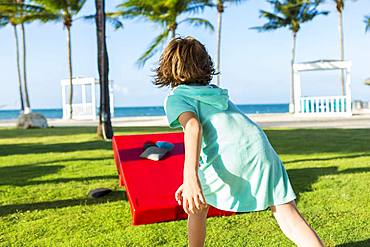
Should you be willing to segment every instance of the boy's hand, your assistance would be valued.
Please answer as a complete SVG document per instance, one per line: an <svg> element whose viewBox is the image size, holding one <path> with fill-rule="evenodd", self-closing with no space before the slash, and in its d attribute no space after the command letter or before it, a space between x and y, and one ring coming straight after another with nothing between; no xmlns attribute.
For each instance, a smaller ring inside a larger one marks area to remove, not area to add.
<svg viewBox="0 0 370 247"><path fill-rule="evenodd" d="M179 188L182 193L182 202L184 211L188 214L192 213L193 214L194 214L196 209L201 209L207 206L206 201L203 194L198 178L195 176L191 176L190 178L186 178L184 179L184 183L181 187L181 189Z"/></svg>
<svg viewBox="0 0 370 247"><path fill-rule="evenodd" d="M180 185L176 192L175 193L175 198L178 204L181 205L182 203L182 197L183 189L183 185Z"/></svg>

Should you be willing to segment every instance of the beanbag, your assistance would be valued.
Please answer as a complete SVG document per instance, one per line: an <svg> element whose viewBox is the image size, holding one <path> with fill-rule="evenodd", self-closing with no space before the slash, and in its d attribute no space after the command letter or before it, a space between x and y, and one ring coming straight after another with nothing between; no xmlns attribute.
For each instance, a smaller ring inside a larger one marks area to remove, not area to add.
<svg viewBox="0 0 370 247"><path fill-rule="evenodd" d="M161 159L170 151L174 148L174 144L164 141L158 141L154 144L153 142L145 142L144 145L144 153L143 151L140 155L141 158L146 158L152 160L157 161Z"/></svg>

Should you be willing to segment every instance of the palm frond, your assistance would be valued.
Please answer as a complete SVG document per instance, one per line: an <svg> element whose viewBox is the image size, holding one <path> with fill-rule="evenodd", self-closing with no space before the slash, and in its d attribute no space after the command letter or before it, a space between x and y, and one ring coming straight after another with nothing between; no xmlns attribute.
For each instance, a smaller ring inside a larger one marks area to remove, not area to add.
<svg viewBox="0 0 370 247"><path fill-rule="evenodd" d="M5 17L1 17L0 15L0 27L6 26L9 22L9 19Z"/></svg>
<svg viewBox="0 0 370 247"><path fill-rule="evenodd" d="M86 0L33 0L34 2L39 4L43 7L49 12L54 14L57 15L57 14L62 15L68 14L69 15L74 16L78 14L86 2Z"/></svg>
<svg viewBox="0 0 370 247"><path fill-rule="evenodd" d="M106 13L106 19L107 23L111 24L114 29L117 30L123 28L123 23L118 19L120 18L116 17L111 13Z"/></svg>
<svg viewBox="0 0 370 247"><path fill-rule="evenodd" d="M203 28L207 29L211 31L214 31L214 27L213 26L209 21L205 19L192 17L189 17L179 22L179 24L183 23L187 23L195 27L205 27Z"/></svg>
<svg viewBox="0 0 370 247"><path fill-rule="evenodd" d="M138 3L129 0L123 4L119 5L117 11L113 12L112 16L116 17L120 17L124 19L135 19L140 20L149 21L161 24L168 21L168 17L169 13L167 9L162 10L157 6L152 4L151 2L147 3L147 1L138 1Z"/></svg>
<svg viewBox="0 0 370 247"><path fill-rule="evenodd" d="M233 4L237 5L247 1L248 0L225 0L222 2L227 3Z"/></svg>
<svg viewBox="0 0 370 247"><path fill-rule="evenodd" d="M369 31L370 29L370 15L366 16L365 15L365 20L364 21L366 25L365 32Z"/></svg>
<svg viewBox="0 0 370 247"><path fill-rule="evenodd" d="M301 24L313 20L317 16L322 15L326 15L330 12L326 11L322 11L318 10L318 5L324 1L322 0L286 0L282 1L276 0L267 0L273 7L273 13L267 11L261 10L260 13L261 13L260 17L267 19L267 23L259 27L255 27L251 28L260 31L268 31L278 29L283 27L287 27L294 32L298 32Z"/></svg>
<svg viewBox="0 0 370 247"><path fill-rule="evenodd" d="M43 12L45 13L37 13L29 15L25 15L21 17L19 17L19 24L22 23L26 23L36 21L40 21L44 23L49 22L58 22L62 20L62 17L58 15L55 15L51 13Z"/></svg>
<svg viewBox="0 0 370 247"><path fill-rule="evenodd" d="M187 13L195 14L202 13L206 7L212 7L216 6L214 4L210 2L211 3L204 2L206 3L202 3L194 4L188 7L182 12Z"/></svg>
<svg viewBox="0 0 370 247"><path fill-rule="evenodd" d="M289 24L286 19L282 17L277 14L262 10L260 10L260 17L263 17L267 19L268 21L268 22L261 26L252 27L249 29L254 29L258 31L259 32L270 31L275 30L279 28L287 26Z"/></svg>
<svg viewBox="0 0 370 247"><path fill-rule="evenodd" d="M211 0L155 0L157 1L149 0L128 0L117 6L116 11L112 13L112 17L119 17L125 19L141 19L152 22L159 25L162 29L162 33L155 38L151 43L147 51L138 59L137 63L141 68L147 60L160 50L158 46L163 43L168 37L170 32L175 32L177 25L181 23L186 22L194 26L201 26L213 30L214 28L210 22L201 18L192 17L188 17L178 23L178 17L183 14L191 14L198 13L204 10L206 6L210 6L213 4Z"/></svg>
<svg viewBox="0 0 370 247"><path fill-rule="evenodd" d="M119 19L119 17L116 17L114 13L106 13L106 22L112 25L112 27L116 30L123 28L123 24ZM93 23L95 22L95 18L96 16L94 13L93 15L89 15L81 16L73 20L75 21L80 19L84 19L86 21Z"/></svg>
<svg viewBox="0 0 370 247"><path fill-rule="evenodd" d="M15 2L9 0L7 1L2 0L1 2L0 0L0 11L2 15L14 15L28 14L39 13L45 11L45 8L36 5L21 3L13 3Z"/></svg>
<svg viewBox="0 0 370 247"><path fill-rule="evenodd" d="M165 30L153 40L149 47L144 53L137 61L137 65L141 68L145 65L146 61L156 54L157 52L163 48L163 45L164 43L167 39L169 35L170 31L170 30L167 29Z"/></svg>
<svg viewBox="0 0 370 247"><path fill-rule="evenodd" d="M3 16L7 16L10 22L15 25L23 23L30 22L37 20L41 21L54 20L57 18L56 16L46 10L43 6L33 5L34 4L15 3L11 0L0 0L0 11Z"/></svg>

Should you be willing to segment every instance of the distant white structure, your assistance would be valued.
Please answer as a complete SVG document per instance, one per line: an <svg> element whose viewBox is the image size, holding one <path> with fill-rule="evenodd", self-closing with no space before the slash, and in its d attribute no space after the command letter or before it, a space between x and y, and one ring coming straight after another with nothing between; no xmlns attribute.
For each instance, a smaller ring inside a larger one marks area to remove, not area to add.
<svg viewBox="0 0 370 247"><path fill-rule="evenodd" d="M351 102L351 68L352 64L351 61L329 60L321 60L317 61L298 63L293 64L294 80L295 113L305 115L352 115ZM345 72L345 95L335 96L302 96L301 87L300 73L306 71L329 70L341 70L342 68Z"/></svg>
<svg viewBox="0 0 370 247"><path fill-rule="evenodd" d="M83 119L97 120L98 106L100 97L99 80L92 77L77 77L72 79L73 91L72 118L80 120ZM62 99L63 115L63 119L69 119L70 115L69 102L69 89L70 83L69 79L61 80ZM109 81L109 87L110 105L111 115L114 116L114 94L112 89L113 87L113 81Z"/></svg>

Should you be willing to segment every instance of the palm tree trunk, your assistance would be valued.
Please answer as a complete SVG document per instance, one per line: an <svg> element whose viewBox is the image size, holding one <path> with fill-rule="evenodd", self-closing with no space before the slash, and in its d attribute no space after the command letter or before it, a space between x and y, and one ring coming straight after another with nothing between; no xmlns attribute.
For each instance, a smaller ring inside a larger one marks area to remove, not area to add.
<svg viewBox="0 0 370 247"><path fill-rule="evenodd" d="M221 53L221 36L222 18L222 14L224 10L223 3L221 0L219 0L217 5L218 15L218 25L217 44L217 63L216 67L217 73L220 73L220 63L221 57L220 59ZM217 84L219 87L220 83L220 74L217 74Z"/></svg>
<svg viewBox="0 0 370 247"><path fill-rule="evenodd" d="M172 24L168 26L169 29L171 33L171 37L174 38L176 37L176 30L178 25L177 22L177 18L175 18L175 19L172 23Z"/></svg>
<svg viewBox="0 0 370 247"><path fill-rule="evenodd" d="M99 136L104 138L105 140L113 138L113 130L111 122L110 106L109 93L109 83L108 76L109 70L108 55L106 45L106 39L105 32L106 34L105 23L105 0L95 0L96 14L96 21L98 56L98 68L99 72L100 92L101 92L100 97L99 125L98 126L97 132Z"/></svg>
<svg viewBox="0 0 370 247"><path fill-rule="evenodd" d="M24 113L27 114L31 112L31 108L30 103L28 89L27 83L27 79L26 60L26 45L25 30L23 22L21 25L22 36L23 50L23 82L24 86L25 104L25 108Z"/></svg>
<svg viewBox="0 0 370 247"><path fill-rule="evenodd" d="M343 18L342 11L338 11L338 24L340 40L340 60L344 61L344 43L343 26ZM344 71L342 68L341 73L341 77L342 93L343 97L345 94L345 82L344 75Z"/></svg>
<svg viewBox="0 0 370 247"><path fill-rule="evenodd" d="M73 87L72 80L73 76L72 65L72 58L71 39L71 29L70 31L71 26L66 26L67 34L67 48L68 58L69 76L69 83L70 87L69 98L69 110L70 114L69 115L69 119L72 119L73 109L72 105L73 103Z"/></svg>
<svg viewBox="0 0 370 247"><path fill-rule="evenodd" d="M296 43L296 39L297 33L295 32L293 32L293 42L292 51L291 68L291 81L290 94L290 98L289 111L290 113L294 113L295 111L294 88L294 75L293 66L295 62L295 55Z"/></svg>
<svg viewBox="0 0 370 247"><path fill-rule="evenodd" d="M19 40L18 36L17 27L16 25L13 25L14 34L15 38L16 48L16 61L17 65L18 81L19 92L21 108L21 113L25 112L24 111L24 104L23 95L22 82L20 64L19 47Z"/></svg>

